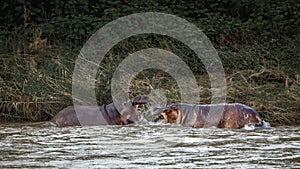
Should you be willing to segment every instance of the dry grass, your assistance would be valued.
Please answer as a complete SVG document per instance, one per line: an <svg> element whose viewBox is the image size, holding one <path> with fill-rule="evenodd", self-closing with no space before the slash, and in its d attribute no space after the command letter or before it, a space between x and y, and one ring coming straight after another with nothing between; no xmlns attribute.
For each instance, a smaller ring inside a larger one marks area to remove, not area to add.
<svg viewBox="0 0 300 169"><path fill-rule="evenodd" d="M274 125L293 125L300 124L300 63L297 48L297 44L288 46L290 44L275 44L271 43L252 46L246 46L242 47L238 50L218 49L221 58L226 72L227 88L227 102L238 102L246 104L256 109L263 117L267 121ZM5 121L35 121L48 120L61 109L66 106L71 104L71 84L72 72L77 55L67 50L52 45L50 49L45 49L45 44L44 43L41 49L35 47L33 53L27 54L16 53L14 54L1 54L0 57L0 120ZM147 43L143 40L137 43L130 39L120 44L107 54L106 58L100 66L96 83L96 91L99 104L106 104L112 102L110 87L110 81L116 68L119 64L128 54L138 50L150 47L157 47L171 51L181 57L190 67L196 77L199 87L199 91L192 91L200 94L200 104L209 104L211 101L211 96L210 81L201 62L188 50L180 43L175 43L171 40L162 38L156 43ZM139 73L131 82L127 91L131 98L144 94L149 95L156 100L158 104L177 102L181 100L178 86L174 78L162 71L156 70L146 70ZM289 58L295 58L292 62Z"/></svg>
<svg viewBox="0 0 300 169"><path fill-rule="evenodd" d="M1 65L0 72L0 120L7 121L36 121L47 120L51 117L64 106L64 103L70 103L71 99L70 87L71 81L71 73L70 69L67 69L65 63L60 60L59 56L48 56L46 53L40 54L5 54L0 55L0 61ZM40 55L44 56L42 59Z"/></svg>
<svg viewBox="0 0 300 169"><path fill-rule="evenodd" d="M289 78L285 74L284 78L285 77L289 79L289 85L285 85L288 83L280 82L282 77L282 72L277 72L273 69L271 73L277 77L279 82L270 82L257 81L257 78L262 78L267 81L268 79L263 78L264 73L260 73L263 71L256 72L252 70L246 70L242 71L236 72L227 77L228 83L228 101L233 102L240 102L251 106L255 109L262 115L265 120L269 122L273 125L292 125L299 124L300 116L300 106L299 102L300 98L300 83L295 79Z"/></svg>

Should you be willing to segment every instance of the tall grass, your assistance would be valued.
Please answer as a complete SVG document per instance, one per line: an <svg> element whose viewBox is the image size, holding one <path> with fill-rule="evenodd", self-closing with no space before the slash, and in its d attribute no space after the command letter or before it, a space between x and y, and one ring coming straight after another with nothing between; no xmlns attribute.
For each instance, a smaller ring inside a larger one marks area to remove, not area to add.
<svg viewBox="0 0 300 169"><path fill-rule="evenodd" d="M291 125L300 124L300 78L299 41L288 39L281 39L263 43L241 45L236 48L231 48L225 45L217 48L225 70L228 90L227 95L227 102L239 102L251 106L261 113L264 119L274 125ZM63 47L59 43L51 44L37 34L30 41L14 52L0 55L0 121L35 121L48 120L65 106L72 104L71 92L73 68L78 52ZM96 91L99 104L106 104L112 102L110 84L113 74L120 62L130 54L138 50L152 47L156 47L171 51L180 57L187 63L195 75L199 86L199 93L201 97L200 104L209 104L211 100L210 80L201 62L193 52L181 43L167 37L149 37L133 37L121 42L108 53L100 65L96 82ZM146 94L158 99L160 104L167 102L181 102L178 85L171 76L161 70L148 69L138 74L131 82L128 91L130 97ZM4 46L13 48L13 43L19 43L16 37L15 42L11 40Z"/></svg>
<svg viewBox="0 0 300 169"><path fill-rule="evenodd" d="M9 39L2 47L1 51L12 51L10 52L1 52L0 57L0 120L7 121L38 121L50 119L53 115L67 104L71 104L71 91L70 87L74 56L69 51L58 46L50 46L45 39L41 39L41 34L37 34L29 41L25 40L19 36ZM20 44L19 48L15 49L15 44Z"/></svg>

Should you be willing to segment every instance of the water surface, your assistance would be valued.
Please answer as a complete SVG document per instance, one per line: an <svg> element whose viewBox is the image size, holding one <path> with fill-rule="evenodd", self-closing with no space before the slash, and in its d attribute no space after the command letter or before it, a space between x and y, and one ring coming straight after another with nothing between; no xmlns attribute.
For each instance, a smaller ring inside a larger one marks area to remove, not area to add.
<svg viewBox="0 0 300 169"><path fill-rule="evenodd" d="M185 127L177 125L170 125L159 123L136 124L127 126L91 126L58 128L43 122L44 123L0 124L0 168L300 168L300 127L281 127L262 129L249 130L243 129L224 129L208 128L204 129Z"/></svg>

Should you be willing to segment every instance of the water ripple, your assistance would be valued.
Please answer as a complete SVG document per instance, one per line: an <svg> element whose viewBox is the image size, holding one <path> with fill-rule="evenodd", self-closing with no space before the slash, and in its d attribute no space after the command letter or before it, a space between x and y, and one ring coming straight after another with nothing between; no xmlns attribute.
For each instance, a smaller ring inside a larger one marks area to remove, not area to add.
<svg viewBox="0 0 300 169"><path fill-rule="evenodd" d="M283 127L251 130L243 129L238 130L209 128L203 129L184 127L178 125L156 124L141 124L125 126L106 126L57 128L43 123L30 123L26 124L4 124L0 125L0 168L142 168L256 168L300 168L300 127Z"/></svg>

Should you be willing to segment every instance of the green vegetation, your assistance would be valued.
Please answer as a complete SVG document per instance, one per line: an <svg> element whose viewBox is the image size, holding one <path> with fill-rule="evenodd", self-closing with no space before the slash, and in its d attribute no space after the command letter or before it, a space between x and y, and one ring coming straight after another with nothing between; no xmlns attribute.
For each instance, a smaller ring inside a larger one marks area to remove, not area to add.
<svg viewBox="0 0 300 169"><path fill-rule="evenodd" d="M228 88L227 102L240 102L253 107L272 125L300 125L300 58L299 54L300 44L299 34L300 12L299 14L300 3L294 0L282 1L246 1L228 0L211 2L207 0L192 3L187 1L174 2L170 0L162 2L154 0L146 2L134 1L105 1L101 2L85 0L63 1L29 1L19 0L15 2L0 2L2 15L0 29L0 121L35 121L48 120L61 109L66 106L72 104L71 91L74 63L83 45L92 34L106 24L120 17L139 12L162 12L172 14L184 18L199 27L211 40L218 52L225 70ZM112 101L110 93L110 80L119 63L129 54L145 48L155 47L171 51L182 58L189 66L197 77L200 88L201 103L211 103L210 82L205 69L201 62L189 48L175 39L160 35L145 34L131 37L119 43L108 53L99 68L96 90L99 104L106 104ZM156 70L144 70L131 82L130 93L132 97L142 94L149 94L152 89L163 89L170 102L179 101L178 87L173 79L164 72Z"/></svg>

